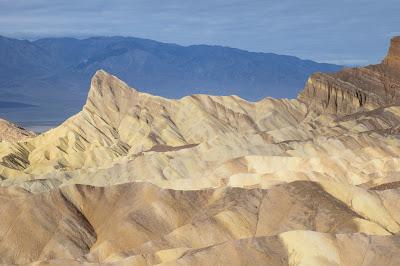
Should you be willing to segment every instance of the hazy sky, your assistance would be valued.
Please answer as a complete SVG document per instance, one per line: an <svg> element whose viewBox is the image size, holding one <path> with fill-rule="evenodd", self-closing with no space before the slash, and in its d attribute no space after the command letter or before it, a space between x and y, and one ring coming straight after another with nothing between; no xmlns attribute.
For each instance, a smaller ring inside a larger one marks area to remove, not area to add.
<svg viewBox="0 0 400 266"><path fill-rule="evenodd" d="M390 36L400 35L400 0L253 0L239 1L217 0L130 0L61 0L0 0L0 35L12 37L32 39L42 37L57 36L83 37L103 35L109 36L116 35L140 37L185 45L196 44L215 44L240 48L252 51L273 52L281 54L289 54L317 61L360 65L378 62L386 52Z"/></svg>

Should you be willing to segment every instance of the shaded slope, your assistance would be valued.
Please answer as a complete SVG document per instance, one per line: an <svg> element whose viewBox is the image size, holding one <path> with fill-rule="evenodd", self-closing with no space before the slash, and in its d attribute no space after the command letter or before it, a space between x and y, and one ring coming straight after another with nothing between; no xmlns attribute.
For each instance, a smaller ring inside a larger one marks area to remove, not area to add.
<svg viewBox="0 0 400 266"><path fill-rule="evenodd" d="M354 113L359 111L370 110L383 106L387 106L400 103L400 55L400 44L399 37L395 37L391 40L391 44L388 54L381 64L358 68L346 69L333 74L325 73L317 73L311 76L308 81L305 88L299 95L299 99L311 106L312 109L318 112L324 112L341 115Z"/></svg>

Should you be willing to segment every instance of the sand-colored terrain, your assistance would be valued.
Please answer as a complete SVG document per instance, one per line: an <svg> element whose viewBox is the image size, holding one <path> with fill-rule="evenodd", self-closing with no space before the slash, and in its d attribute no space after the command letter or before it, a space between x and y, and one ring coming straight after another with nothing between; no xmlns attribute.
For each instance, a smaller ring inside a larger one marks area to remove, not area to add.
<svg viewBox="0 0 400 266"><path fill-rule="evenodd" d="M21 141L28 138L36 136L35 135L35 133L24 129L10 122L0 118L0 142L6 142L4 141L12 142Z"/></svg>
<svg viewBox="0 0 400 266"><path fill-rule="evenodd" d="M388 56L381 65L358 70L365 74L341 79L342 73L331 74L318 79L312 76L298 99L266 99L253 103L234 96L193 95L177 100L171 100L139 92L105 71L98 71L92 80L87 101L82 111L66 121L60 126L36 137L17 142L0 142L0 263L9 264L56 265L159 265L399 265L400 239L400 108L395 87L400 77L400 67L396 62L399 42L394 39ZM379 84L381 74L391 81L393 92L384 85L366 89L364 80ZM386 70L374 72L370 79L365 78L373 67Z"/></svg>

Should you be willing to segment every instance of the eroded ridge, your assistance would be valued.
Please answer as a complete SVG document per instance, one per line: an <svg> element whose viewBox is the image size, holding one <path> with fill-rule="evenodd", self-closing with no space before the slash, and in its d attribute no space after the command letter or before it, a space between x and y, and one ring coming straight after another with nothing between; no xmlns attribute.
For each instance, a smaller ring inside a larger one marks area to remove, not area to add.
<svg viewBox="0 0 400 266"><path fill-rule="evenodd" d="M298 99L266 99L253 103L234 96L191 95L175 101L139 92L105 71L98 71L93 77L87 101L82 111L55 128L43 134L17 142L0 142L0 264L44 264L77 265L82 263L120 265L203 265L207 264L234 265L399 265L400 197L400 107L398 103L398 38L393 38L388 55L380 65L344 70L335 74L317 74L312 76Z"/></svg>

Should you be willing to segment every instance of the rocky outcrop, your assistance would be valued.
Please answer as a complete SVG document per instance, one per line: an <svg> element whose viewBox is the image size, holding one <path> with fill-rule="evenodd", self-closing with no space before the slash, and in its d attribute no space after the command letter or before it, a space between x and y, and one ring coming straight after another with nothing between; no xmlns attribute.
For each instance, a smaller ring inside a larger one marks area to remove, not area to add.
<svg viewBox="0 0 400 266"><path fill-rule="evenodd" d="M384 60L383 63L390 66L394 68L400 69L400 36L392 38L391 43L388 54Z"/></svg>
<svg viewBox="0 0 400 266"><path fill-rule="evenodd" d="M376 95L365 91L351 83L339 79L329 74L317 73L310 77L304 89L299 95L299 99L307 104L310 110L320 113L326 113L343 115L344 114L350 114L362 110L374 109L380 106L379 99Z"/></svg>
<svg viewBox="0 0 400 266"><path fill-rule="evenodd" d="M391 42L391 46L388 54L381 64L368 66L361 68L348 68L336 73L318 73L311 76L307 82L304 89L299 95L299 99L308 105L310 110L319 113L325 113L341 115L345 115L361 111L370 110L380 107L400 103L400 37L394 37Z"/></svg>
<svg viewBox="0 0 400 266"><path fill-rule="evenodd" d="M0 142L5 141L18 141L35 136L35 133L32 132L18 126L10 122L0 118Z"/></svg>

